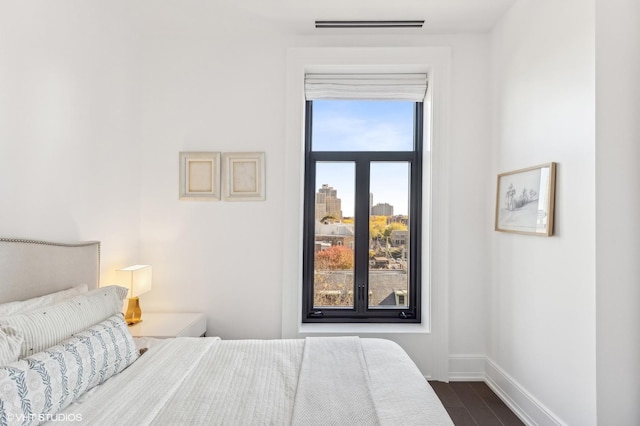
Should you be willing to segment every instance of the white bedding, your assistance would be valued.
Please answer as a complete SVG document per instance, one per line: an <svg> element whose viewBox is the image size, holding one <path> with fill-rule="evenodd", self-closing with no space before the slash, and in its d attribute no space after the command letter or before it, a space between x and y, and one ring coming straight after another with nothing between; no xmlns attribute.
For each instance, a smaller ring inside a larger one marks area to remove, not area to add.
<svg viewBox="0 0 640 426"><path fill-rule="evenodd" d="M153 346L126 370L84 395L56 416L55 424L66 423L96 425L130 424L135 425L307 425L319 424L364 425L449 425L453 424L434 392L405 352L395 343L380 339L338 338L308 338L304 340L235 340L223 341L216 338L175 338Z"/></svg>

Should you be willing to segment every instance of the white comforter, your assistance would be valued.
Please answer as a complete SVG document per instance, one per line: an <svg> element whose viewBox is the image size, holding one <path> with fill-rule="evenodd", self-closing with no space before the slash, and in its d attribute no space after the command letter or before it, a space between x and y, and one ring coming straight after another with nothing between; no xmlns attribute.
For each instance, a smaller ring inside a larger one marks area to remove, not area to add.
<svg viewBox="0 0 640 426"><path fill-rule="evenodd" d="M405 352L394 343L384 339L336 338L308 338L304 340L236 340L222 341L216 338L184 338L170 339L151 349L124 371L81 397L56 418L59 425L66 417L72 424L103 425L362 425L452 425L451 421L436 395Z"/></svg>

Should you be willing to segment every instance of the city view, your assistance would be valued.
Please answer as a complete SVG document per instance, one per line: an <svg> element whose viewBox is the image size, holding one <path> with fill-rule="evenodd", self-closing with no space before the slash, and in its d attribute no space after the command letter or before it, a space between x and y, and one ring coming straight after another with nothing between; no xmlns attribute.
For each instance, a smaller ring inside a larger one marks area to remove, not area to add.
<svg viewBox="0 0 640 426"><path fill-rule="evenodd" d="M368 175L366 184L369 195L368 217L355 217L356 183L356 168L361 174L363 165L351 159L333 159L335 153L348 152L378 153L385 152L410 153L414 150L415 103L410 101L322 99L313 101L310 151L318 153L331 153L326 160L315 161L315 216L313 290L314 308L353 307L356 284L354 276L354 246L368 251L366 257L358 254L358 259L367 259L367 277L357 277L359 287L368 282L368 296L364 295L370 309L409 308L413 295L409 294L409 265L412 255L409 251L409 218L411 162L400 155L395 161L380 155L383 160L372 160L367 162ZM368 222L368 242L355 241L355 229L360 227L355 220ZM358 183L363 184L362 177L359 173Z"/></svg>
<svg viewBox="0 0 640 426"><path fill-rule="evenodd" d="M353 205L347 205L343 211L343 201L338 194L338 189L323 183L317 191L315 202L314 292L314 307L352 307L354 290L354 243L355 239ZM369 285L368 304L369 308L407 307L409 302L408 285L408 265L409 259L408 230L409 218L407 214L397 214L394 210L394 206L386 201L374 203L374 192L369 195L369 206L368 279ZM403 205L408 205L408 186L401 184L395 191L401 194L404 186L404 195L400 198ZM376 187L372 184L372 191Z"/></svg>

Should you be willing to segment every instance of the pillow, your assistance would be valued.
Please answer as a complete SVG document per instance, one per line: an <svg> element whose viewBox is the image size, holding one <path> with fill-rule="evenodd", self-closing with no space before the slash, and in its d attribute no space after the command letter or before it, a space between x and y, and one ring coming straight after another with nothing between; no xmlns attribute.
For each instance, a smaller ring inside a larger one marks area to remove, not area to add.
<svg viewBox="0 0 640 426"><path fill-rule="evenodd" d="M52 305L63 301L84 293L87 293L88 289L87 284L83 284L68 289L37 297L22 301L18 301L0 304L0 316L4 316L24 313L36 309Z"/></svg>
<svg viewBox="0 0 640 426"><path fill-rule="evenodd" d="M8 326L0 326L0 366L6 365L18 360L24 338L16 332L15 328Z"/></svg>
<svg viewBox="0 0 640 426"><path fill-rule="evenodd" d="M68 300L51 306L38 309L22 314L4 317L0 317L0 325L7 325L13 327L24 339L20 352L20 358L32 355L61 342L69 338L73 335L106 319L122 311L122 295L126 294L127 288L115 286L108 286L94 290L82 295L76 296Z"/></svg>
<svg viewBox="0 0 640 426"><path fill-rule="evenodd" d="M129 290L128 288L120 286L114 285L109 285L111 286L107 286L99 288L95 290L92 290L92 292L98 292L103 289L111 289L108 291L114 291L121 302L123 302L127 297Z"/></svg>
<svg viewBox="0 0 640 426"><path fill-rule="evenodd" d="M123 370L139 357L130 333L121 314L113 316L61 343L44 351L15 362L0 368L0 424L36 424L55 417L55 413L65 408L85 392Z"/></svg>

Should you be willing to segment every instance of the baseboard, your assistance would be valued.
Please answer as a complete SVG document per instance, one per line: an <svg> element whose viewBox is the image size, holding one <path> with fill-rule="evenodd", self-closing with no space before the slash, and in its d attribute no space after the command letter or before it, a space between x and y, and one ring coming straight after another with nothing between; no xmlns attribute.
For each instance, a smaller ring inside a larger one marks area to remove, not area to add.
<svg viewBox="0 0 640 426"><path fill-rule="evenodd" d="M486 383L525 424L530 425L567 425L563 421L509 375L490 359L486 358Z"/></svg>
<svg viewBox="0 0 640 426"><path fill-rule="evenodd" d="M482 355L453 355L449 357L449 381L485 381L485 369L486 357Z"/></svg>
<svg viewBox="0 0 640 426"><path fill-rule="evenodd" d="M494 362L485 356L481 355L455 355L449 357L449 381L484 381L509 408L527 425L566 425L557 416Z"/></svg>

